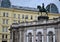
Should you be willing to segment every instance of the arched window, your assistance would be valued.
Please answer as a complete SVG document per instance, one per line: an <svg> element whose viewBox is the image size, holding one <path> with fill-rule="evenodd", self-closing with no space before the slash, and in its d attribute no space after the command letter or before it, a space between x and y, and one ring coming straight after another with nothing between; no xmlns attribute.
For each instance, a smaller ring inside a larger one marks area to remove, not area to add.
<svg viewBox="0 0 60 42"><path fill-rule="evenodd" d="M49 42L53 42L53 32L51 30L48 34L48 38Z"/></svg>
<svg viewBox="0 0 60 42"><path fill-rule="evenodd" d="M38 37L37 42L42 42L42 33L40 32L39 31L37 35Z"/></svg>
<svg viewBox="0 0 60 42"><path fill-rule="evenodd" d="M28 42L32 42L32 33L28 33Z"/></svg>
<svg viewBox="0 0 60 42"><path fill-rule="evenodd" d="M53 13L59 13L58 10L57 6L54 4L52 3L48 5L47 6L46 8L48 12Z"/></svg>

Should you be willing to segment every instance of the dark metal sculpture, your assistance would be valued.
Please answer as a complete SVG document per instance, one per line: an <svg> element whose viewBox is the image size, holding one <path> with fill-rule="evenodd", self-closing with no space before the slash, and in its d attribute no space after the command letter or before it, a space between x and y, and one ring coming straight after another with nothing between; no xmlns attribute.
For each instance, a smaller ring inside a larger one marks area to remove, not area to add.
<svg viewBox="0 0 60 42"><path fill-rule="evenodd" d="M41 11L41 15L43 11L44 12L47 14L47 11L44 7L44 3L42 3L42 8L41 6L37 6L37 10L38 8L40 13Z"/></svg>
<svg viewBox="0 0 60 42"><path fill-rule="evenodd" d="M37 9L39 9L38 13L38 15L40 11L41 12L41 16L38 17L38 20L43 19L48 19L49 18L47 12L47 11L44 7L44 3L42 3L42 8L41 6L37 6ZM42 12L43 14L43 12L47 14L44 16L43 16Z"/></svg>

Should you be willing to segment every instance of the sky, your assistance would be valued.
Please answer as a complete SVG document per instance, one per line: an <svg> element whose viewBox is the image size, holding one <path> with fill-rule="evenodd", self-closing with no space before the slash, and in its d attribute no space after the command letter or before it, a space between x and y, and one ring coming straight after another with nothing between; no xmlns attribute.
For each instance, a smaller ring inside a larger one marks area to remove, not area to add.
<svg viewBox="0 0 60 42"><path fill-rule="evenodd" d="M13 6L14 5L19 6L30 7L37 7L39 4L41 6L43 2L46 6L47 4L48 3L57 3L58 6L60 6L58 4L60 4L59 0L10 0Z"/></svg>
<svg viewBox="0 0 60 42"><path fill-rule="evenodd" d="M37 8L38 5L42 6L42 2L43 3L45 4L45 8L48 4L53 3L57 6L57 7L60 13L60 1L58 0L10 0L11 4L17 6L28 7Z"/></svg>
<svg viewBox="0 0 60 42"><path fill-rule="evenodd" d="M10 0L12 4L12 5L21 6L32 7L37 7L35 6L39 5L39 3L43 0Z"/></svg>

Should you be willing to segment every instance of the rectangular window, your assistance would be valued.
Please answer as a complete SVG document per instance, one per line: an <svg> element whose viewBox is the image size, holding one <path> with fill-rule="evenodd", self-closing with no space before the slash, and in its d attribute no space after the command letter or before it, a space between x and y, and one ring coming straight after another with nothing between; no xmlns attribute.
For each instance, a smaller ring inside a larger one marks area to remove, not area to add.
<svg viewBox="0 0 60 42"><path fill-rule="evenodd" d="M3 19L3 24L8 24L8 19Z"/></svg>
<svg viewBox="0 0 60 42"><path fill-rule="evenodd" d="M3 24L5 24L5 19L3 19Z"/></svg>
<svg viewBox="0 0 60 42"><path fill-rule="evenodd" d="M2 28L2 32L8 32L8 27L3 26Z"/></svg>
<svg viewBox="0 0 60 42"><path fill-rule="evenodd" d="M7 38L7 33L5 36L6 40Z"/></svg>
<svg viewBox="0 0 60 42"><path fill-rule="evenodd" d="M16 14L14 14L14 18L16 18Z"/></svg>
<svg viewBox="0 0 60 42"><path fill-rule="evenodd" d="M18 19L20 19L20 14L18 14Z"/></svg>
<svg viewBox="0 0 60 42"><path fill-rule="evenodd" d="M35 20L37 20L37 16L35 16Z"/></svg>
<svg viewBox="0 0 60 42"><path fill-rule="evenodd" d="M25 19L28 19L28 15L27 16L26 14Z"/></svg>
<svg viewBox="0 0 60 42"><path fill-rule="evenodd" d="M8 17L8 13L5 13L4 11L3 16L4 17Z"/></svg>
<svg viewBox="0 0 60 42"><path fill-rule="evenodd" d="M20 23L20 20L17 22Z"/></svg>
<svg viewBox="0 0 60 42"><path fill-rule="evenodd" d="M8 24L8 19L6 19L6 24Z"/></svg>
<svg viewBox="0 0 60 42"><path fill-rule="evenodd" d="M4 34L2 34L2 39L4 39Z"/></svg>
<svg viewBox="0 0 60 42"><path fill-rule="evenodd" d="M3 17L5 17L5 11L3 14Z"/></svg>
<svg viewBox="0 0 60 42"><path fill-rule="evenodd" d="M8 27L6 27L6 32L8 32Z"/></svg>
<svg viewBox="0 0 60 42"><path fill-rule="evenodd" d="M8 17L8 13L6 13L6 17Z"/></svg>
<svg viewBox="0 0 60 42"><path fill-rule="evenodd" d="M22 15L22 19L24 19L24 15Z"/></svg>
<svg viewBox="0 0 60 42"><path fill-rule="evenodd" d="M33 19L32 15L31 14L31 19Z"/></svg>
<svg viewBox="0 0 60 42"><path fill-rule="evenodd" d="M2 39L7 39L7 36L9 35L5 34L2 34Z"/></svg>
<svg viewBox="0 0 60 42"><path fill-rule="evenodd" d="M5 29L3 25L2 30L2 32L4 32L4 28Z"/></svg>

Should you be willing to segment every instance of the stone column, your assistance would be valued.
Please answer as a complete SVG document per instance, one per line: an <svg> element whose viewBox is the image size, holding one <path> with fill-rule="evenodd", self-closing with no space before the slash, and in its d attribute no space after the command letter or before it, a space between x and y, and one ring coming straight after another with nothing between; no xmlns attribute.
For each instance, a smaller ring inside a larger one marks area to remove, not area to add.
<svg viewBox="0 0 60 42"><path fill-rule="evenodd" d="M27 30L24 30L24 42L27 42Z"/></svg>
<svg viewBox="0 0 60 42"><path fill-rule="evenodd" d="M15 42L19 42L19 30L17 28L16 33L16 39L17 41Z"/></svg>
<svg viewBox="0 0 60 42"><path fill-rule="evenodd" d="M58 29L57 40L57 42L60 42L60 29Z"/></svg>
<svg viewBox="0 0 60 42"><path fill-rule="evenodd" d="M33 35L33 42L36 42L36 30L34 26Z"/></svg>
<svg viewBox="0 0 60 42"><path fill-rule="evenodd" d="M56 25L55 30L55 42L60 42L60 25Z"/></svg>
<svg viewBox="0 0 60 42"><path fill-rule="evenodd" d="M60 24L58 24L56 30L55 28L56 32L56 37L57 41L55 42L60 42Z"/></svg>
<svg viewBox="0 0 60 42"><path fill-rule="evenodd" d="M58 40L58 28L55 28L55 42L59 41Z"/></svg>
<svg viewBox="0 0 60 42"><path fill-rule="evenodd" d="M44 29L43 32L44 30L43 37L43 42L47 42L47 29L45 27Z"/></svg>
<svg viewBox="0 0 60 42"><path fill-rule="evenodd" d="M10 31L10 42L13 42L13 33L14 32Z"/></svg>
<svg viewBox="0 0 60 42"><path fill-rule="evenodd" d="M15 39L15 33L16 33L14 29L12 32L12 42L13 42L17 41Z"/></svg>
<svg viewBox="0 0 60 42"><path fill-rule="evenodd" d="M18 41L23 42L24 36L23 37L24 33L23 35L23 29L20 28L19 31L20 36L20 40Z"/></svg>

